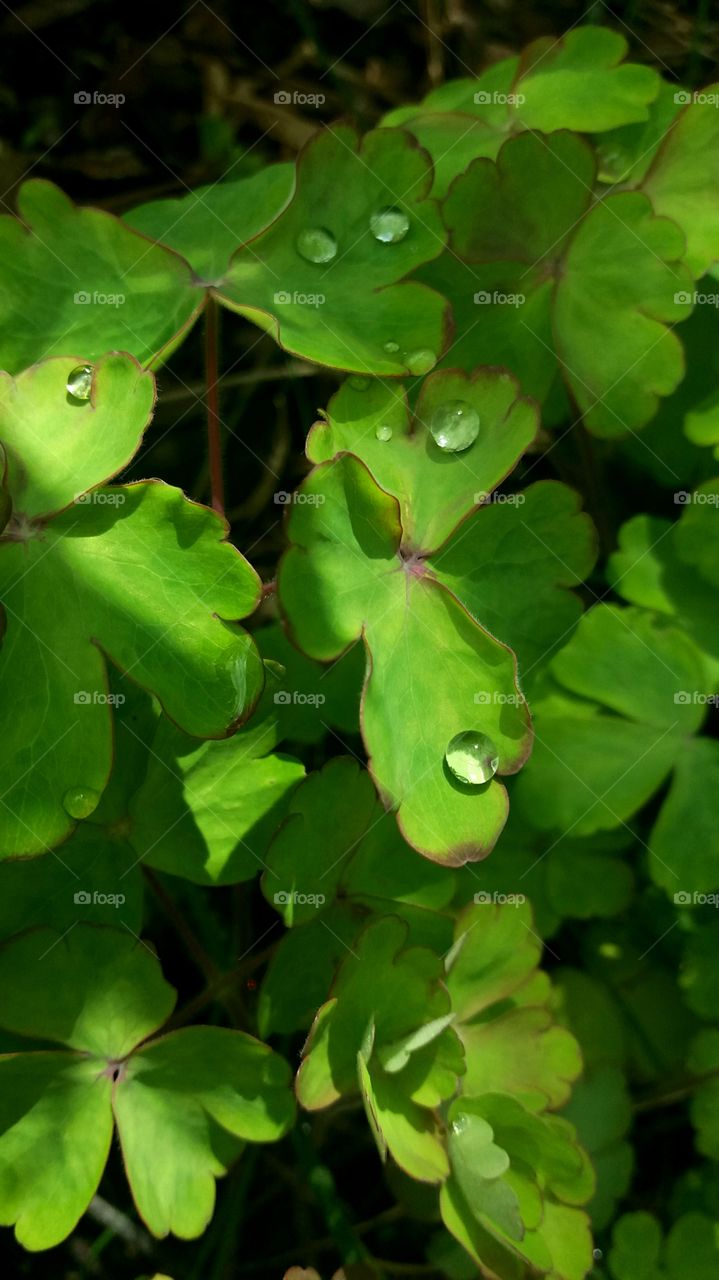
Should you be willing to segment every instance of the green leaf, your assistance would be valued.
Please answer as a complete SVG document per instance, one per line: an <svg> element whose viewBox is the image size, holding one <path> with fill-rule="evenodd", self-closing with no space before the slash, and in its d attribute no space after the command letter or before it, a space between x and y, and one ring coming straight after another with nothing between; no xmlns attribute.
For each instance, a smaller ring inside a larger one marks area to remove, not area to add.
<svg viewBox="0 0 719 1280"><path fill-rule="evenodd" d="M339 905L332 905L320 917L282 936L263 978L258 1005L258 1028L261 1036L309 1029L317 1010L325 999L339 962L350 948L362 922Z"/></svg>
<svg viewBox="0 0 719 1280"><path fill-rule="evenodd" d="M555 350L569 389L592 432L614 437L645 424L657 409L658 397L672 393L684 373L681 344L667 325L687 317L691 306L689 273L680 261L684 251L683 237L672 221L655 217L647 198L635 191L611 195L590 207L596 165L590 148L578 137L560 132L545 139L535 134L521 135L506 142L495 162L479 158L454 184L444 204L453 250L474 266L476 298L486 303L476 323L492 326L496 314L508 328L507 345L515 342L523 368L528 358L521 353L538 346ZM525 299L531 299L532 316L525 315ZM506 304L509 297L521 299L515 306Z"/></svg>
<svg viewBox="0 0 719 1280"><path fill-rule="evenodd" d="M3 338L0 344L0 366L13 374L50 355L73 354L79 360L95 360L111 349L129 351L144 365L153 365L166 358L193 324L203 303L187 264L170 250L147 241L105 210L77 208L58 188L45 180L31 179L21 187L18 198L18 217L0 217L0 290L2 297Z"/></svg>
<svg viewBox="0 0 719 1280"><path fill-rule="evenodd" d="M239 553L223 540L227 528L215 514L186 500L179 491L155 481L91 491L127 460L136 447L152 401L152 379L126 357L109 355L95 369L94 403L70 405L64 389L71 362L57 359L29 371L7 387L8 399L0 429L8 444L10 490L15 514L0 539L0 588L5 616L0 675L7 685L25 689L21 716L6 703L0 720L5 785L1 823L3 855L38 852L58 843L72 831L75 817L92 812L108 779L111 761L111 709L107 683L107 658L158 697L166 713L190 734L222 737L246 717L259 695L263 671L253 642L233 621L251 612L259 596L259 580ZM49 418L63 440L56 480L52 454L49 461L39 453L38 440ZM96 447L99 422L110 442ZM73 503L72 466L80 472ZM65 602L61 618L56 600Z"/></svg>
<svg viewBox="0 0 719 1280"><path fill-rule="evenodd" d="M122 217L124 222L153 241L160 242L182 256L190 265L198 283L208 286L219 284L228 268L230 258L237 247L257 235L281 212L291 197L295 179L295 167L289 163L269 166L246 178L200 187L178 198L152 201L138 206Z"/></svg>
<svg viewBox="0 0 719 1280"><path fill-rule="evenodd" d="M409 843L433 859L454 864L482 857L493 845L507 813L504 788L495 779L473 791L452 777L443 758L453 735L476 727L489 736L499 752L499 775L519 769L529 749L528 714L517 689L513 655L479 626L432 574L432 560L420 557L411 533L404 543L398 502L376 485L362 463L351 455L318 466L301 488L306 501L295 505L289 523L290 548L279 569L279 595L298 644L311 656L325 660L336 657L361 634L371 662L363 696L362 725L372 773L385 803L398 808L399 827ZM496 692L497 700L477 712L473 696L478 687ZM311 614L303 607L309 593L316 604ZM443 458L448 467L456 467L459 460ZM435 661L438 650L444 655L440 669ZM428 719L423 710L431 704L434 713Z"/></svg>
<svg viewBox="0 0 719 1280"><path fill-rule="evenodd" d="M719 218L716 211L719 198L719 184L713 164L707 165L707 157L715 154L719 143L719 82L697 93L683 92L680 100L687 104L671 125L643 183L643 189L649 197L656 212L674 220L686 234L687 244L686 260L695 277L699 277L719 259Z"/></svg>
<svg viewBox="0 0 719 1280"><path fill-rule="evenodd" d="M299 157L294 197L269 227L236 252L217 294L220 301L267 329L286 350L332 367L379 374L416 373L417 353L425 353L424 370L439 357L448 340L445 300L422 284L404 279L413 269L441 253L446 237L437 206L427 198L432 180L431 162L409 136L398 130L375 130L359 141L354 131L343 125L317 133ZM370 231L370 217L387 208L396 208L407 216L410 228L398 243L380 243ZM337 248L330 260L308 261L296 248L301 233L317 229L330 234ZM399 350L386 352L386 343L396 343Z"/></svg>
<svg viewBox="0 0 719 1280"><path fill-rule="evenodd" d="M98 1062L60 1052L0 1056L0 1223L5 1226L15 1225L17 1242L30 1251L55 1247L72 1232L97 1189L109 1153L112 1134L111 1079L98 1073Z"/></svg>
<svg viewBox="0 0 719 1280"><path fill-rule="evenodd" d="M80 924L62 936L49 929L32 930L0 949L0 1025L24 1036L60 1042L70 1047L112 1061L123 1059L137 1044L159 1028L171 1014L177 994L164 980L154 955L129 933Z"/></svg>
<svg viewBox="0 0 719 1280"><path fill-rule="evenodd" d="M267 687L272 696L273 714L277 723L277 740L289 740L293 743L313 743L321 741L333 727L350 734L358 733L361 688L365 672L365 656L362 644L356 644L340 659L329 667L310 660L293 646L278 623L255 631L255 638L263 658L279 665L273 669L267 666Z"/></svg>
<svg viewBox="0 0 719 1280"><path fill-rule="evenodd" d="M215 1196L214 1178L224 1173L229 1155L237 1154L237 1144L227 1143L227 1136L262 1143L277 1140L291 1126L294 1112L287 1064L267 1047L246 1034L217 1027L188 1027L157 1040L133 1054L114 1093L113 1104L127 1175L139 1213L154 1235L162 1237L171 1232L186 1240L201 1235L213 1213Z"/></svg>
<svg viewBox="0 0 719 1280"><path fill-rule="evenodd" d="M383 1160L383 1152L389 1151L401 1169L414 1178L429 1183L440 1183L450 1171L447 1156L441 1138L441 1127L432 1112L413 1103L402 1091L402 1080L386 1074L372 1062L366 1063L360 1053L358 1057L358 1075L365 1108Z"/></svg>
<svg viewBox="0 0 719 1280"><path fill-rule="evenodd" d="M719 781L719 742L706 738L685 740L678 754L670 788L648 840L654 855L649 865L652 878L681 904L719 888L719 832L717 828L714 799Z"/></svg>

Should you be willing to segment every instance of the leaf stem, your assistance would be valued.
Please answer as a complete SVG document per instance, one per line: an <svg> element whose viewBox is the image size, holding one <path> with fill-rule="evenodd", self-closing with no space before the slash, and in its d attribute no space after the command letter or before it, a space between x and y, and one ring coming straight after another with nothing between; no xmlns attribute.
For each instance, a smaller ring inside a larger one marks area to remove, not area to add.
<svg viewBox="0 0 719 1280"><path fill-rule="evenodd" d="M219 306L211 292L208 294L205 312L205 368L207 419L208 454L211 489L211 505L215 511L224 517L224 480L222 454L221 425L219 413Z"/></svg>

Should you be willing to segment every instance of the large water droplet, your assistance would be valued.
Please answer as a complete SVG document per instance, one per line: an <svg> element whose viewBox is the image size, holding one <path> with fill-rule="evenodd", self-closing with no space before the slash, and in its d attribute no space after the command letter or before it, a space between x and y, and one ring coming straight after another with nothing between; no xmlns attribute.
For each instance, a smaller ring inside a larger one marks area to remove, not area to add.
<svg viewBox="0 0 719 1280"><path fill-rule="evenodd" d="M404 211L398 208L387 206L370 215L370 227L373 237L383 243L398 243L405 237L409 229L409 218Z"/></svg>
<svg viewBox="0 0 719 1280"><path fill-rule="evenodd" d="M451 740L445 752L445 760L448 767L455 777L466 784L478 786L488 782L498 770L499 758L496 746L486 734L473 730L468 730L455 735Z"/></svg>
<svg viewBox="0 0 719 1280"><path fill-rule="evenodd" d="M406 359L407 366L411 373L418 375L424 374L430 371L436 362L436 356L430 349L419 349L409 353Z"/></svg>
<svg viewBox="0 0 719 1280"><path fill-rule="evenodd" d="M92 365L82 365L74 368L69 375L66 384L66 392L78 401L86 401L90 399L93 370Z"/></svg>
<svg viewBox="0 0 719 1280"><path fill-rule="evenodd" d="M429 424L431 433L440 448L451 453L466 450L476 439L479 431L480 421L478 413L466 402L459 399L442 403L434 410Z"/></svg>
<svg viewBox="0 0 719 1280"><path fill-rule="evenodd" d="M395 341L389 340L383 343L383 350L388 354L396 354L399 350L399 344Z"/></svg>
<svg viewBox="0 0 719 1280"><path fill-rule="evenodd" d="M376 427L375 434L377 440L384 442L389 441L392 437L393 432L392 427L386 424L381 424Z"/></svg>
<svg viewBox="0 0 719 1280"><path fill-rule="evenodd" d="M68 790L63 797L63 806L70 817L79 820L87 818L96 808L100 800L100 793L90 787L76 787Z"/></svg>
<svg viewBox="0 0 719 1280"><path fill-rule="evenodd" d="M337 255L337 241L330 231L321 227L307 228L300 232L297 238L296 247L299 254L307 261L320 264L330 262Z"/></svg>

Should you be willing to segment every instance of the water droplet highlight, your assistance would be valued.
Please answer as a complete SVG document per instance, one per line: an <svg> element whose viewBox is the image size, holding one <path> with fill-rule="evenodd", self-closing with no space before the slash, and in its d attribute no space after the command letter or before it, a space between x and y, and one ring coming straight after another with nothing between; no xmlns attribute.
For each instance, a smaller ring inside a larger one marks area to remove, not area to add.
<svg viewBox="0 0 719 1280"><path fill-rule="evenodd" d="M66 392L78 401L86 401L90 399L93 370L92 365L82 365L73 369L69 375L66 384Z"/></svg>
<svg viewBox="0 0 719 1280"><path fill-rule="evenodd" d="M383 345L383 350L388 354L396 354L399 350L399 345L396 341L388 340Z"/></svg>
<svg viewBox="0 0 719 1280"><path fill-rule="evenodd" d="M330 262L337 255L337 242L331 232L324 228L305 228L297 237L296 246L298 253L307 261L318 264Z"/></svg>
<svg viewBox="0 0 719 1280"><path fill-rule="evenodd" d="M375 433L376 439L383 442L389 441L392 437L393 434L392 427L386 424L381 424L376 427Z"/></svg>
<svg viewBox="0 0 719 1280"><path fill-rule="evenodd" d="M375 239L383 243L397 243L404 239L409 229L409 219L406 213L401 209L387 206L370 215L370 229Z"/></svg>
<svg viewBox="0 0 719 1280"><path fill-rule="evenodd" d="M442 403L434 410L429 424L431 433L439 448L449 452L458 452L466 449L477 439L480 423L479 414L466 402L459 399Z"/></svg>
<svg viewBox="0 0 719 1280"><path fill-rule="evenodd" d="M468 730L455 735L451 740L445 752L445 760L449 769L457 779L469 785L478 786L487 783L496 773L499 763L499 758L496 746L488 735L474 730Z"/></svg>
<svg viewBox="0 0 719 1280"><path fill-rule="evenodd" d="M78 787L67 790L63 798L63 806L70 817L79 820L87 818L96 808L100 800L100 793L90 787Z"/></svg>
<svg viewBox="0 0 719 1280"><path fill-rule="evenodd" d="M434 353L428 349L419 349L409 353L406 359L407 366L411 373L418 375L424 374L430 371L434 366L436 362L436 357Z"/></svg>

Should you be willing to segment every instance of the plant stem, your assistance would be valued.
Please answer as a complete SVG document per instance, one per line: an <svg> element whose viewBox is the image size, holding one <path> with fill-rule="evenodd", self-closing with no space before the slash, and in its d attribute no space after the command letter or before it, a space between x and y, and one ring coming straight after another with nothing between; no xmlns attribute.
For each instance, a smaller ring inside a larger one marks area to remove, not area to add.
<svg viewBox="0 0 719 1280"><path fill-rule="evenodd" d="M215 511L224 517L224 482L222 456L221 425L219 414L219 308L216 300L210 291L207 300L205 315L205 368L208 442L208 453L211 488L211 505Z"/></svg>

